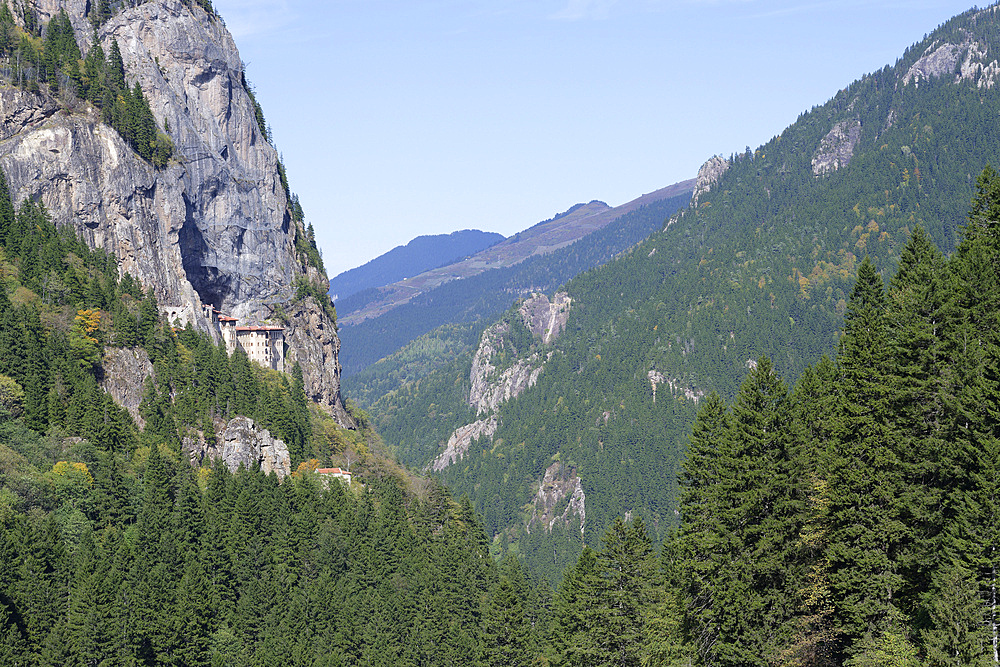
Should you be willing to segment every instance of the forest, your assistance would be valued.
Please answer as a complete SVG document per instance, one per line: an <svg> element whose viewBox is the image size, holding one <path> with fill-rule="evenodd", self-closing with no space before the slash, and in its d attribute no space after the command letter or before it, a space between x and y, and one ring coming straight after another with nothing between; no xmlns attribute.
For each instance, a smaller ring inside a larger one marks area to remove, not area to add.
<svg viewBox="0 0 1000 667"><path fill-rule="evenodd" d="M92 47L83 59L69 18L62 8L44 27L44 34L32 7L25 3L22 9L23 28L17 24L7 1L0 4L0 57L5 60L4 77L13 84L35 93L40 92L40 84L46 84L49 93L55 96L61 93L93 103L100 111L102 120L115 129L132 149L158 169L164 168L173 154L174 146L168 135L169 128L159 128L153 115L146 97L138 83L130 87L126 82L124 66L117 42L113 40L110 51L106 56L96 36L97 23ZM101 16L99 7L91 16Z"/></svg>
<svg viewBox="0 0 1000 667"><path fill-rule="evenodd" d="M728 407L715 395L698 411L682 476L681 525L665 551L683 635L701 664L985 665L995 663L997 444L998 355L997 282L1000 278L1000 177L989 167L978 177L978 191L956 252L947 259L919 226L901 252L899 266L886 287L871 261L862 261L850 296L836 360L823 359L806 370L789 392L766 357L760 360Z"/></svg>
<svg viewBox="0 0 1000 667"><path fill-rule="evenodd" d="M32 435L5 379L0 505L0 658L5 664L282 665L916 665L993 664L1000 417L1000 176L989 167L982 172L957 251L947 258L916 226L888 283L865 257L847 303L837 356L807 367L790 390L766 355L759 358L729 404L713 392L700 404L680 475L680 523L656 553L643 520L614 519L596 547L585 546L554 592L512 556L493 562L482 525L467 497L455 502L441 485L409 475L384 460L368 465L357 486L325 485L305 467L282 483L255 470L190 467L167 442L130 452L103 432L56 442L58 431ZM20 269L31 262L18 255L11 266Z"/></svg>
<svg viewBox="0 0 1000 667"><path fill-rule="evenodd" d="M866 255L883 276L893 275L911 233L919 226L945 254L954 252L982 167L1000 164L997 97L976 74L962 79L957 72L905 84L906 77L920 59L946 44L1000 44L994 11L969 12L950 20L912 47L894 64L864 76L810 110L765 145L730 155L726 172L694 204L669 217L666 224L604 265L573 277L562 287L574 300L565 332L551 346L529 348L548 357L535 386L499 408L497 431L440 474L448 487L471 496L498 551L517 553L554 584L585 543L594 545L616 516L641 516L656 546L677 526L679 490L676 484L688 433L698 407L693 401L714 391L727 402L734 398L754 361L766 354L785 383L791 383L822 355L834 356L857 269ZM433 349L459 350L429 336L417 347L364 371L363 406L402 462L420 468L435 459L456 427L469 423L468 392L472 352L451 355L430 374L410 380L404 364L433 368L428 356ZM526 533L545 471L557 461L576 470L586 497L587 517L582 539L578 530ZM857 121L861 129L848 166L817 174L811 162L832 127ZM650 375L666 379L678 390L670 392L660 383L654 403Z"/></svg>
<svg viewBox="0 0 1000 667"><path fill-rule="evenodd" d="M421 295L381 316L342 329L340 333L344 348L344 373L350 391L370 395L373 391L365 386L371 376L366 374L354 381L351 376L362 373L370 366L399 350L415 339L445 325L465 324L494 318L506 310L512 302L533 292L554 290L583 271L605 263L658 230L671 215L687 203L687 195L683 194L644 206L615 220L604 228L591 233L566 247L544 255L532 257L512 267L490 270L471 277L446 283ZM347 310L360 307L359 301L374 299L374 290L365 290L344 301Z"/></svg>

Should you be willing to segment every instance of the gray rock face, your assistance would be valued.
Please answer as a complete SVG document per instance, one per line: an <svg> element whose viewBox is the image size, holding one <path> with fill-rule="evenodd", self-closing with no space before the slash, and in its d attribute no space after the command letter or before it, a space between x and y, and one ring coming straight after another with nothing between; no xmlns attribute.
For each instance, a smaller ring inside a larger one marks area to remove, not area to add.
<svg viewBox="0 0 1000 667"><path fill-rule="evenodd" d="M681 396L697 404L705 394L703 390L693 388L685 385L676 379L665 376L656 369L648 371L647 376L650 382L652 391L652 402L656 402L657 387L661 384L665 384L670 392L671 396Z"/></svg>
<svg viewBox="0 0 1000 667"><path fill-rule="evenodd" d="M582 535L585 529L586 513L585 503L586 498L580 479L575 468L571 468L558 461L547 468L542 479L538 484L538 489L533 500L532 517L527 521L526 530L529 534L533 527L540 526L543 530L551 531L556 523L568 524L576 515L580 521L580 530Z"/></svg>
<svg viewBox="0 0 1000 667"><path fill-rule="evenodd" d="M539 352L505 362L501 353L509 350L506 340L511 328L507 321L500 321L485 330L473 359L470 374L469 404L476 408L477 415L493 415L456 429L450 437L443 450L428 467L435 471L439 471L461 459L474 441L484 437L492 437L499 426L495 414L502 403L518 396L536 383L551 353L543 357ZM522 303L518 310L521 320L534 337L547 344L555 340L564 329L570 312L572 301L566 292L555 293L551 301L545 294L534 294Z"/></svg>
<svg viewBox="0 0 1000 667"><path fill-rule="evenodd" d="M470 375L471 386L469 404L476 408L477 414L494 412L500 404L517 396L527 389L534 385L542 371L540 356L536 353L527 358L515 360L510 366L501 369L493 365L494 358L503 348L503 338L510 330L509 324L501 322L490 327L483 333L479 347L473 359Z"/></svg>
<svg viewBox="0 0 1000 667"><path fill-rule="evenodd" d="M201 318L201 304L207 303L247 324L259 324L272 317L277 304L290 316L290 358L300 360L310 395L332 409L342 424L348 422L341 400L336 325L314 304L293 304L293 281L300 276L325 286L327 278L305 264L295 251L295 237L302 232L291 219L286 195L279 178L277 153L261 133L243 79L242 63L232 38L221 21L177 0L156 0L122 11L99 30L98 37L106 53L115 38L122 53L129 85L140 82L160 127L167 126L175 147L175 158L160 172L137 156L88 104L64 96L59 100L6 86L0 87L0 162L16 202L31 197L42 201L58 224L73 224L90 246L105 248L117 257L122 268L153 289L162 304L193 304L198 329L212 331L209 323ZM64 6L77 31L77 39L85 53L90 46L90 29L84 14L87 0L36 0L43 21Z"/></svg>
<svg viewBox="0 0 1000 667"><path fill-rule="evenodd" d="M548 344L558 337L565 327L568 317L572 301L566 292L559 292L554 295L551 303L545 294L533 293L531 298L524 301L518 310L526 326L536 338L540 339L544 344Z"/></svg>
<svg viewBox="0 0 1000 667"><path fill-rule="evenodd" d="M730 165L728 160L719 156L714 156L704 163L700 168L698 172L694 191L692 195L691 207L696 207L700 196L709 192L711 188L728 169Z"/></svg>
<svg viewBox="0 0 1000 667"><path fill-rule="evenodd" d="M282 440L272 437L268 430L259 428L252 419L240 416L230 420L218 434L216 446L209 446L199 434L198 438L188 437L184 439L183 447L193 465L201 465L209 461L221 458L229 469L234 472L242 465L248 469L259 463L263 474L269 474L273 471L280 480L291 473L290 455L285 444Z"/></svg>
<svg viewBox="0 0 1000 667"><path fill-rule="evenodd" d="M937 46L931 46L923 55L908 71L904 76L903 81L904 85L922 79L937 78L949 74L954 74L967 46L947 43Z"/></svg>
<svg viewBox="0 0 1000 667"><path fill-rule="evenodd" d="M920 58L912 65L903 78L903 84L919 86L920 81L949 76L953 76L955 81L975 81L978 87L989 89L994 86L1000 69L997 60L988 61L988 52L985 46L968 36L960 44L936 42L926 49Z"/></svg>
<svg viewBox="0 0 1000 667"><path fill-rule="evenodd" d="M104 376L101 382L102 389L112 397L116 402L127 410L141 430L146 426L139 412L145 380L154 375L154 368L146 351L140 348L106 348L102 363Z"/></svg>
<svg viewBox="0 0 1000 667"><path fill-rule="evenodd" d="M855 119L838 122L822 140L812 159L812 172L817 176L846 167L852 158L854 150L861 136L861 122Z"/></svg>
<svg viewBox="0 0 1000 667"><path fill-rule="evenodd" d="M450 465L459 461L468 451L473 442L483 437L491 437L496 431L498 423L495 417L484 420L480 420L468 425L459 428L452 434L443 452L436 457L430 466L431 470L438 472Z"/></svg>

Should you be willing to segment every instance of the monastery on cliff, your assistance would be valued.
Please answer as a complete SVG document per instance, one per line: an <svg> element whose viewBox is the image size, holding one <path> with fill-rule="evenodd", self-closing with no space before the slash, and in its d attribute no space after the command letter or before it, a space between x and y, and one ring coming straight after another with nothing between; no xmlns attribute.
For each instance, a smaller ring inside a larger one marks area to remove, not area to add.
<svg viewBox="0 0 1000 667"><path fill-rule="evenodd" d="M210 305L203 305L203 314L219 331L225 344L227 353L231 356L237 348L242 349L251 361L255 362L266 368L284 372L285 368L284 339L284 328L275 326L237 326L238 319L223 315ZM167 307L161 309L170 322L176 321L185 322L191 320L191 306L185 307Z"/></svg>

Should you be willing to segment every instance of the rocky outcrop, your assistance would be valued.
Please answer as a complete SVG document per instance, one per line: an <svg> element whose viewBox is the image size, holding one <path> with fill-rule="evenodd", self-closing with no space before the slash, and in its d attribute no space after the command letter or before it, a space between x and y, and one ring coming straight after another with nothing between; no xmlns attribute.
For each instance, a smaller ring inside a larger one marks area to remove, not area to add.
<svg viewBox="0 0 1000 667"><path fill-rule="evenodd" d="M680 395L696 404L706 395L703 390L696 389L683 385L679 380L665 376L660 372L654 369L647 372L647 376L651 385L654 404L656 401L657 387L662 384L666 385L672 396Z"/></svg>
<svg viewBox="0 0 1000 667"><path fill-rule="evenodd" d="M1000 63L995 59L987 62L988 53L985 46L977 42L972 42L967 50L965 59L960 67L958 75L960 80L975 81L979 88L989 89L993 88L1000 73Z"/></svg>
<svg viewBox="0 0 1000 667"><path fill-rule="evenodd" d="M145 428L145 423L139 412L144 384L154 373L154 368L146 351L140 348L106 348L102 362L101 388L128 411L140 429Z"/></svg>
<svg viewBox="0 0 1000 667"><path fill-rule="evenodd" d="M342 425L352 425L352 420L347 414L339 395L340 387L339 381L341 368L339 362L340 341L335 326L319 304L311 296L284 306L285 343L288 350L286 369L298 362L302 368L307 396L323 405L330 406L334 415ZM312 369L311 373L306 373L305 369Z"/></svg>
<svg viewBox="0 0 1000 667"><path fill-rule="evenodd" d="M469 404L476 408L477 415L494 412L500 404L521 394L535 383L542 370L540 356L536 353L527 358L517 359L507 368L499 369L491 363L505 345L504 337L510 330L510 324L503 320L484 331L478 348L474 356L470 373L471 386Z"/></svg>
<svg viewBox="0 0 1000 667"><path fill-rule="evenodd" d="M485 420L480 420L457 429L450 437L443 452L431 462L430 469L437 472L458 461L465 455L473 442L483 437L491 437L496 431L498 424L495 416Z"/></svg>
<svg viewBox="0 0 1000 667"><path fill-rule="evenodd" d="M817 176L846 167L850 161L861 135L861 123L856 118L839 122L824 136L812 159L812 172Z"/></svg>
<svg viewBox="0 0 1000 667"><path fill-rule="evenodd" d="M531 298L525 300L519 308L519 312L526 327L535 338L539 339L545 344L549 344L558 337L565 327L568 318L572 300L566 292L557 292L550 301L545 294L533 293Z"/></svg>
<svg viewBox="0 0 1000 667"><path fill-rule="evenodd" d="M719 156L714 156L704 163L699 170L697 176L695 186L690 204L692 208L697 206L700 196L709 192L711 188L728 169L730 165L729 161Z"/></svg>
<svg viewBox="0 0 1000 667"><path fill-rule="evenodd" d="M41 199L57 224L72 224L90 246L105 248L117 257L122 268L153 289L162 304L192 305L196 328L212 332L211 324L202 317L201 304L209 304L247 324L262 324L280 304L289 318L291 358L299 356L311 395L332 409L343 424L346 418L339 394L340 381L335 324L319 307L293 307L294 281L303 277L325 287L327 278L304 262L295 249L295 236L303 232L291 219L285 190L279 177L278 154L260 130L244 81L242 60L222 21L178 0L156 0L123 10L101 27L97 35L106 53L114 39L120 46L129 84L140 82L159 125L168 129L176 154L166 168L157 170L136 155L111 128L102 123L96 109L65 94L58 99L0 85L0 162L15 200ZM35 0L43 22L63 6L77 30L77 39L84 51L91 47L91 29L85 17L87 0ZM311 330L321 331L318 342L310 342Z"/></svg>
<svg viewBox="0 0 1000 667"><path fill-rule="evenodd" d="M469 405L475 407L477 415L493 415L503 403L518 396L536 383L543 370L544 363L551 354L544 356L537 352L524 357L525 350L516 350L510 342L511 323L505 319L484 330L471 365ZM567 293L559 292L550 300L546 295L535 293L518 307L518 316L535 339L547 345L555 340L565 327L572 301ZM473 441L482 437L492 437L498 426L495 416L459 428L450 437L443 452L429 465L432 470L439 471L461 459Z"/></svg>
<svg viewBox="0 0 1000 667"><path fill-rule="evenodd" d="M258 464L264 474L275 473L280 480L291 473L290 456L287 447L283 441L272 436L268 430L259 428L251 418L241 416L230 420L218 434L215 445L208 444L202 435L184 438L183 448L193 465L202 465L209 461L221 458L230 471L235 472L241 465L248 469Z"/></svg>
<svg viewBox="0 0 1000 667"><path fill-rule="evenodd" d="M560 462L556 462L547 468L534 496L532 514L526 525L526 530L529 534L534 526L550 532L557 522L568 524L575 517L579 518L581 535L584 531L586 518L586 498L580 479L575 468L568 467Z"/></svg>
<svg viewBox="0 0 1000 667"><path fill-rule="evenodd" d="M542 371L543 358L538 352L526 357L517 356L525 351L510 349L507 340L511 325L506 321L501 321L488 328L483 334L473 360L470 375L471 386L469 404L477 409L477 414L494 412L502 403L516 397L535 384ZM525 327L544 344L550 344L564 330L570 311L572 300L565 292L555 293L551 301L545 294L535 293L519 306L518 313ZM513 362L505 368L494 367L493 362L505 349L515 357Z"/></svg>
<svg viewBox="0 0 1000 667"><path fill-rule="evenodd" d="M986 46L968 38L960 44L935 42L925 50L921 57L912 65L903 77L903 84L919 86L920 81L954 75L956 81L975 81L978 87L989 89L994 86L1000 69L997 60L987 61L988 52Z"/></svg>

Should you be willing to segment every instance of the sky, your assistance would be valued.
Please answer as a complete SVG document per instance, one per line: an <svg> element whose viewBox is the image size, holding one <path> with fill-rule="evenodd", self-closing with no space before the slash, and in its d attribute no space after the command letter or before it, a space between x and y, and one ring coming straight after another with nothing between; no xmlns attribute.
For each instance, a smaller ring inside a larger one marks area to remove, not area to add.
<svg viewBox="0 0 1000 667"><path fill-rule="evenodd" d="M757 147L859 77L896 61L908 47L971 4L954 0L212 0L234 37L295 191L315 232L330 278L420 236L473 228L511 235L580 203L597 199L614 206L693 176L708 158Z"/></svg>

